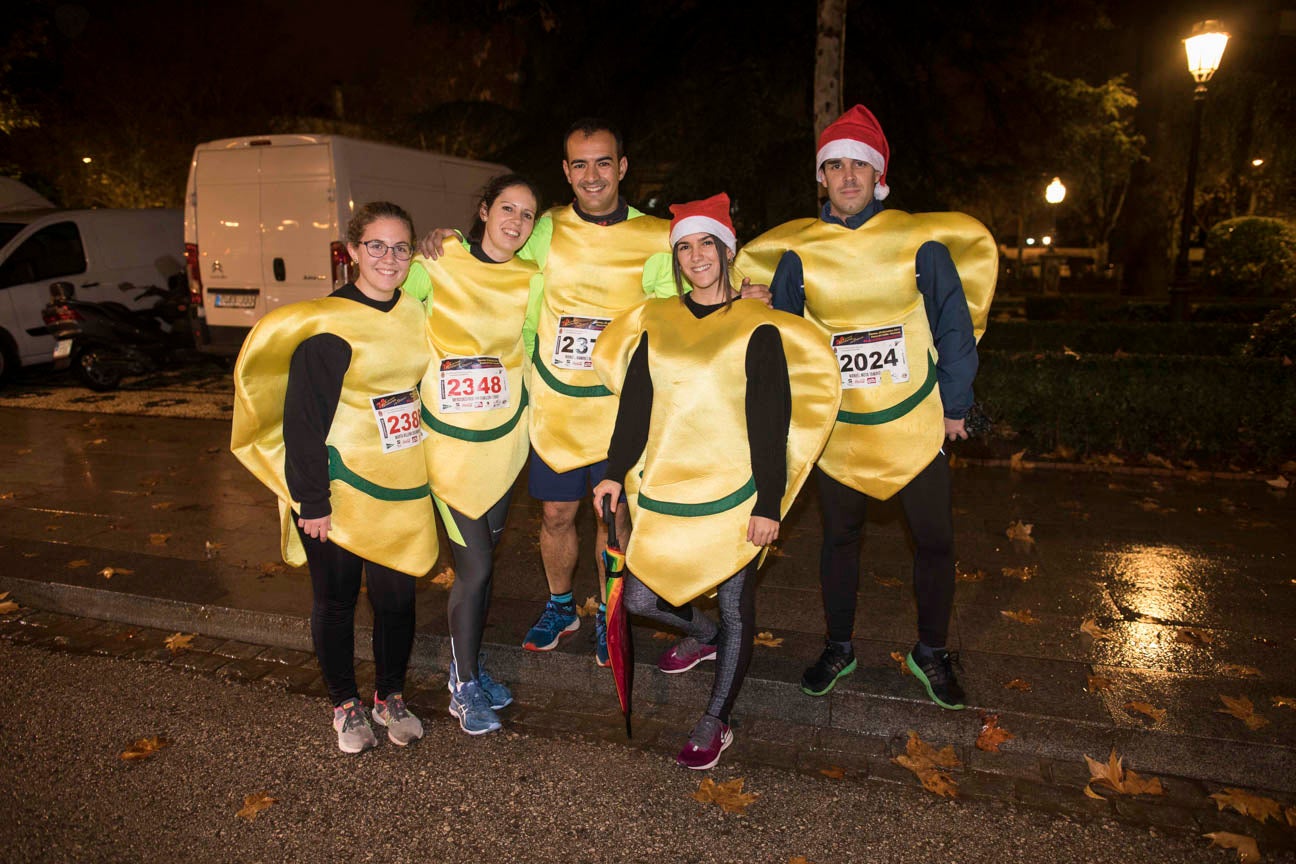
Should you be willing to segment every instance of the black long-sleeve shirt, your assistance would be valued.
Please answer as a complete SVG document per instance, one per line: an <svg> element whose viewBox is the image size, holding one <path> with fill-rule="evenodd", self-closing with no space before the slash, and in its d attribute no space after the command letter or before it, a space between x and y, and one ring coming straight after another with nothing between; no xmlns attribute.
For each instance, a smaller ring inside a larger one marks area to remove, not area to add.
<svg viewBox="0 0 1296 864"><path fill-rule="evenodd" d="M285 477L292 499L301 503L300 517L310 519L330 515L328 459L325 441L330 430L352 354L350 345L340 337L329 332L310 337L298 345L291 356L284 407ZM380 302L367 297L351 282L329 295L349 299L386 313L394 308L400 297L399 289L390 301Z"/></svg>
<svg viewBox="0 0 1296 864"><path fill-rule="evenodd" d="M791 400L786 361L778 329L772 323L758 327L753 333L747 347L745 367L747 381L745 408L750 455L757 492L753 515L777 520L781 518L781 500L786 489L786 445L791 413ZM618 412L609 447L607 477L623 483L626 475L638 460L647 444L653 398L653 387L647 359L648 341L645 333L632 356L621 392ZM684 301L691 313L699 319L723 309L725 305L703 306L686 294Z"/></svg>

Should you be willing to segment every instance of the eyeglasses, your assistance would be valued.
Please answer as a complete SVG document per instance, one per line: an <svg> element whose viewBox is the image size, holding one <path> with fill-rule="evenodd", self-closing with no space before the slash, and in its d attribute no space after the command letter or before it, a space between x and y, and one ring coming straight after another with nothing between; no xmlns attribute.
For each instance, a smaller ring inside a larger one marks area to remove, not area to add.
<svg viewBox="0 0 1296 864"><path fill-rule="evenodd" d="M391 246L380 240L369 240L361 243L366 249L371 257L380 259L386 256L388 249L392 251L396 259L400 261L410 260L414 254L414 250L411 244L402 242Z"/></svg>

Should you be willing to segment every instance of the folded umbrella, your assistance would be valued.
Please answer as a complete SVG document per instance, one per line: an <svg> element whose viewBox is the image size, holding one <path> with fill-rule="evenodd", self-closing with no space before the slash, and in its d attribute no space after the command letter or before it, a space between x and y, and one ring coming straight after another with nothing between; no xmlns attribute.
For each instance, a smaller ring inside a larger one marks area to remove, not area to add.
<svg viewBox="0 0 1296 864"><path fill-rule="evenodd" d="M608 528L608 542L603 554L606 577L606 615L607 639L610 662L619 701L625 717L627 737L631 737L631 695L634 667L632 635L627 613L622 602L625 565L625 556L617 541L615 521L610 510L609 499L605 497L603 505L603 518Z"/></svg>

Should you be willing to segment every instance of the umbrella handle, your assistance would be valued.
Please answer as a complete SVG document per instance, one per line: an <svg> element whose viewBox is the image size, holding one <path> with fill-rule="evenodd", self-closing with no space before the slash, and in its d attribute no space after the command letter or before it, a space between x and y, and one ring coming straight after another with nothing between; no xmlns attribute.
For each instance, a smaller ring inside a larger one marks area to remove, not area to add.
<svg viewBox="0 0 1296 864"><path fill-rule="evenodd" d="M602 517L608 529L608 546L619 548L616 532L615 518L613 516L610 507L610 499L610 495L603 498Z"/></svg>

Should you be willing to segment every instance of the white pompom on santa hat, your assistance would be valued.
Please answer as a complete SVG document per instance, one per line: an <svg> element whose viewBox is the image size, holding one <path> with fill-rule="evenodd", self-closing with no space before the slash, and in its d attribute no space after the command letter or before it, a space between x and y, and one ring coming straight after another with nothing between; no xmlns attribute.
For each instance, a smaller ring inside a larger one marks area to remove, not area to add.
<svg viewBox="0 0 1296 864"><path fill-rule="evenodd" d="M877 175L874 191L874 199L883 200L889 195L890 189L886 182L887 165L889 161L889 146L880 124L872 113L862 105L857 104L824 129L820 136L816 164L818 181L824 183L822 165L829 159L852 159L866 162L875 168Z"/></svg>
<svg viewBox="0 0 1296 864"><path fill-rule="evenodd" d="M731 253L736 253L736 236L730 216L730 199L726 193L720 193L706 199L680 204L673 204L669 206L672 218L669 240L672 247L683 237L702 232L714 235L724 243Z"/></svg>

